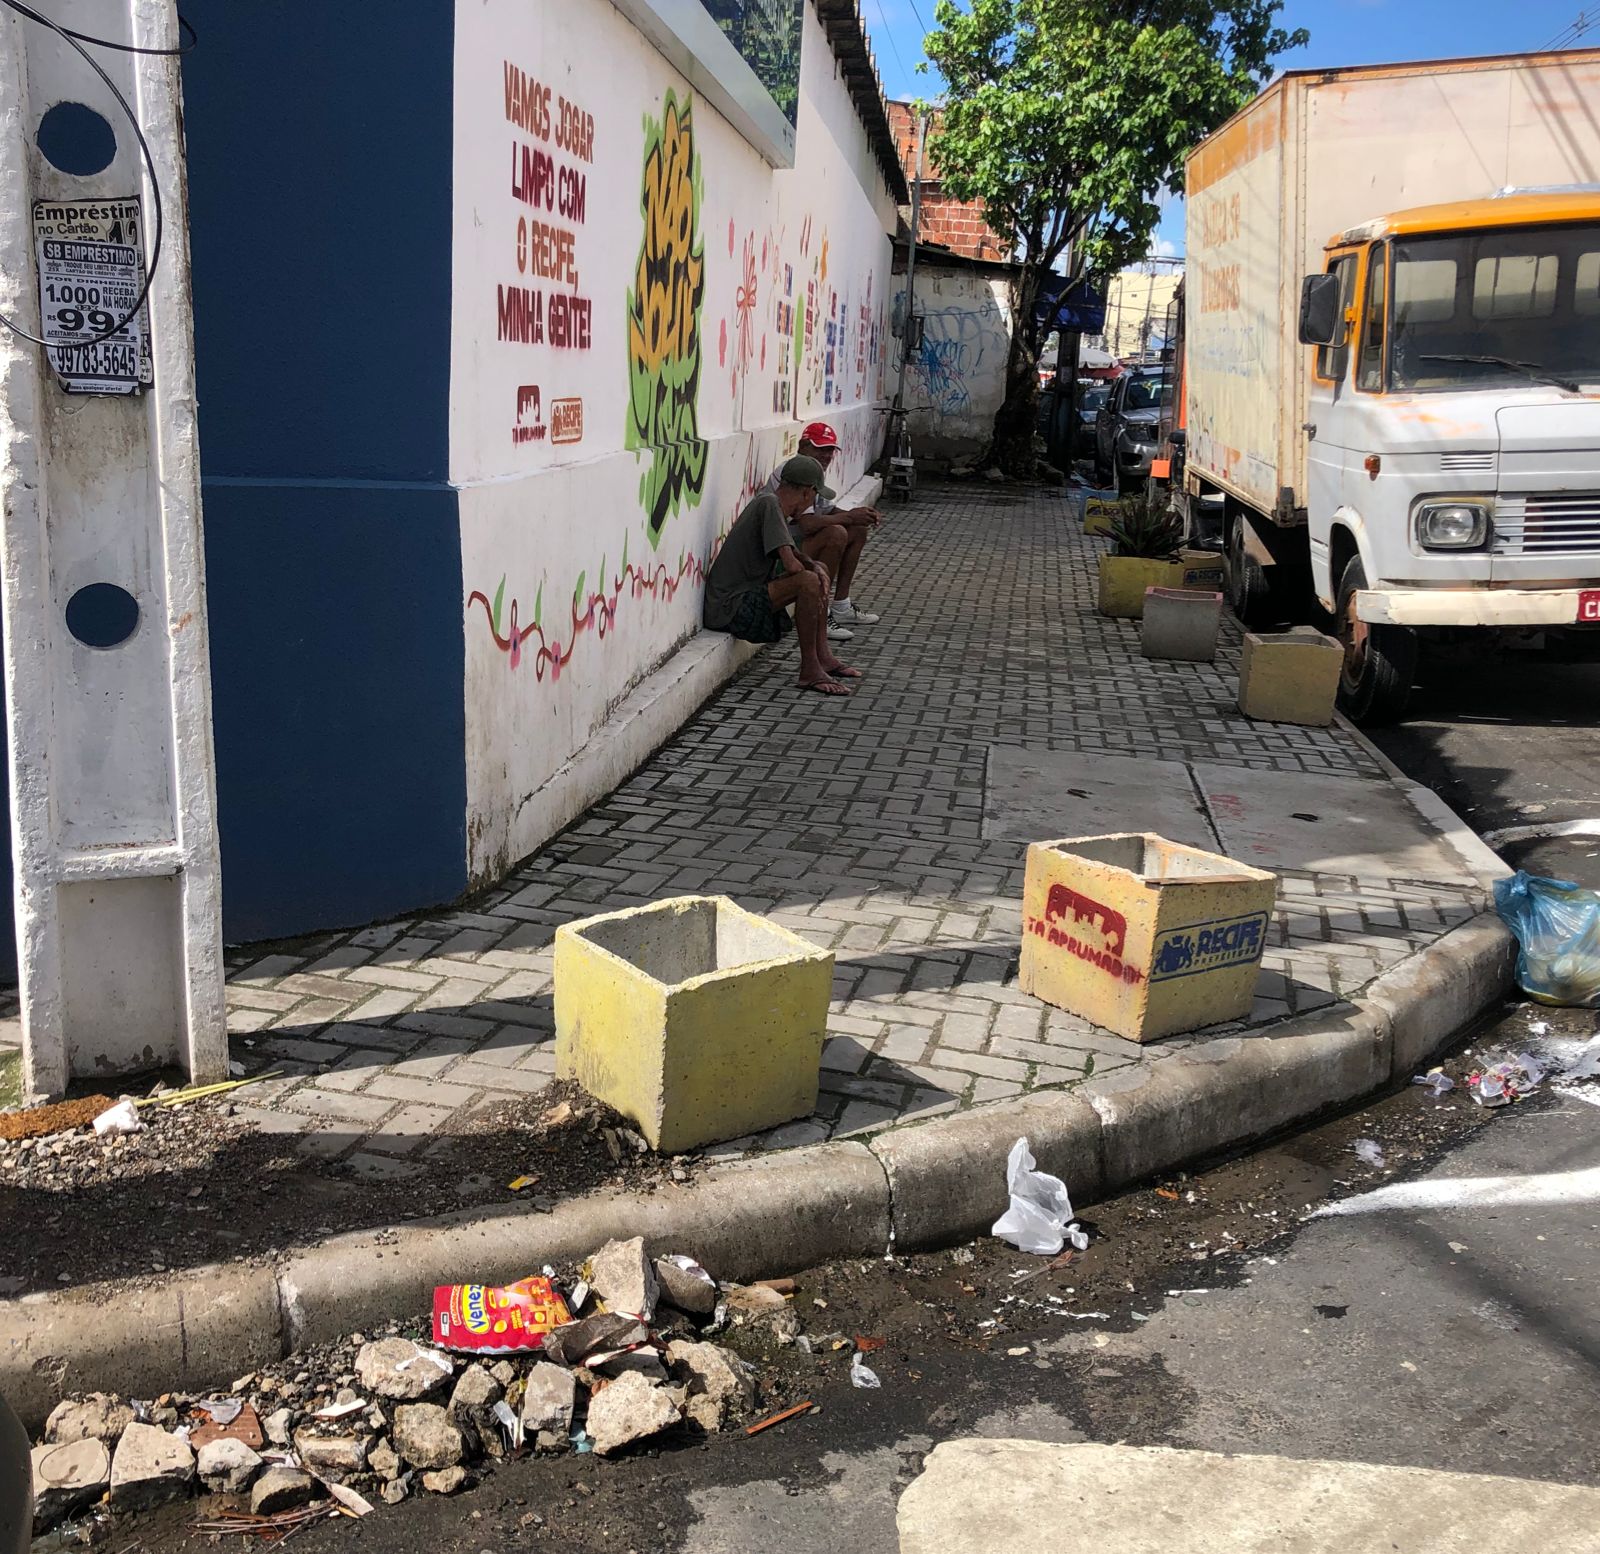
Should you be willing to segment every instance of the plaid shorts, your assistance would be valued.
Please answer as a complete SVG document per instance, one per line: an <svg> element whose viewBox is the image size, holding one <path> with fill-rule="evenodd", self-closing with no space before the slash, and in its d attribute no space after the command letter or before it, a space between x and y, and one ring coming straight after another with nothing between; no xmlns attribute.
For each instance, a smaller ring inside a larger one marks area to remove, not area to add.
<svg viewBox="0 0 1600 1554"><path fill-rule="evenodd" d="M754 643L769 643L779 641L792 627L788 613L772 604L765 585L758 585L747 590L739 596L727 632L737 638Z"/></svg>

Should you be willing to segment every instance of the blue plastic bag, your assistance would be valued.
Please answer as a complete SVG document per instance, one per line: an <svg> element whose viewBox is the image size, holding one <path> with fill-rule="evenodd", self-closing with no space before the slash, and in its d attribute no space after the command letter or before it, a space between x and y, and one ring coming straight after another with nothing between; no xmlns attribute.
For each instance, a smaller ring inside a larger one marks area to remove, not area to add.
<svg viewBox="0 0 1600 1554"><path fill-rule="evenodd" d="M1531 875L1520 870L1511 877L1494 882L1495 908L1519 941L1519 951L1516 972L1519 985L1533 999L1549 1005L1600 1008L1600 893L1566 882Z"/></svg>

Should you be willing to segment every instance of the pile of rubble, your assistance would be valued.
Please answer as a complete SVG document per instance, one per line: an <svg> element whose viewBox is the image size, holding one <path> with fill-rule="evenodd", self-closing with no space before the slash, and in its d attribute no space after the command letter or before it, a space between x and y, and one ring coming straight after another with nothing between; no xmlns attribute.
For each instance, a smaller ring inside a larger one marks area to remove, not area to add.
<svg viewBox="0 0 1600 1554"><path fill-rule="evenodd" d="M129 1401L104 1393L68 1399L54 1409L33 1455L36 1530L42 1531L88 1508L112 1512L143 1509L202 1490L247 1499L252 1516L291 1515L310 1505L363 1516L377 1500L396 1505L416 1490L454 1494L497 1461L531 1452L592 1451L604 1458L667 1431L716 1432L755 1406L758 1391L754 1371L738 1355L708 1339L729 1325L754 1325L782 1344L793 1341L799 1325L784 1295L771 1286L719 1285L690 1257L651 1258L638 1239L607 1243L572 1280L553 1280L571 1320L554 1327L537 1349L471 1358L429 1342L416 1325L393 1324L379 1337L359 1333L238 1379L227 1396Z"/></svg>

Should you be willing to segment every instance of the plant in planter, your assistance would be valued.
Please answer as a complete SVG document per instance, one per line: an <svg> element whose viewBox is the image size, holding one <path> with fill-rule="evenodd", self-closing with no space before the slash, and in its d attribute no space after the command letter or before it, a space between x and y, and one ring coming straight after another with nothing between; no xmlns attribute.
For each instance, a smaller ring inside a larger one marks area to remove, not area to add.
<svg viewBox="0 0 1600 1554"><path fill-rule="evenodd" d="M1124 499L1117 518L1110 525L1111 550L1099 558L1099 611L1105 615L1124 618L1142 618L1146 588L1179 585L1182 575L1183 522L1180 516L1155 499L1142 495Z"/></svg>
<svg viewBox="0 0 1600 1554"><path fill-rule="evenodd" d="M1146 495L1125 497L1119 504L1119 513L1110 526L1113 554L1122 557L1156 560L1176 560L1180 557L1183 541L1183 520L1176 512Z"/></svg>

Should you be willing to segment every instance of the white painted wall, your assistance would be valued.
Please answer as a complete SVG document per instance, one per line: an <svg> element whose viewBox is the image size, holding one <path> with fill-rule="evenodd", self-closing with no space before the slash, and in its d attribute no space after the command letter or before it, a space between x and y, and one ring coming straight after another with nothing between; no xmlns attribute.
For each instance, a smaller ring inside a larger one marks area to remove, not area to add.
<svg viewBox="0 0 1600 1554"><path fill-rule="evenodd" d="M906 401L913 449L920 458L955 459L980 453L992 437L994 415L1004 401L1005 369L1010 342L1011 308L1009 282L1005 276L974 269L929 263L920 251L914 282L916 311L925 318L922 347L914 353L907 374ZM904 275L895 276L895 317L904 310Z"/></svg>
<svg viewBox="0 0 1600 1554"><path fill-rule="evenodd" d="M489 878L532 850L571 814L561 781L624 696L698 629L704 570L720 537L814 416L826 416L842 436L835 485L851 485L878 452L886 400L886 307L893 207L820 25L806 12L795 169L775 172L606 0L582 0L560 9L507 0L463 0L457 7L451 477L459 492L465 587L468 862L474 880ZM683 169L687 138L678 135L652 230L695 234L690 242L664 237L661 257L677 263L678 285L653 291L643 315L671 314L676 341L697 338L682 302L700 275L698 424L705 464L658 526L647 519L645 484L662 453L628 448L630 391L647 404L653 377L634 373L629 311L647 219L640 205L649 124L665 125L670 93L675 111L689 104L697 179ZM588 303L588 346L523 342L498 338L497 287L521 285ZM555 280L519 273L518 221L534 214L515 194L524 150L546 154L556 204L537 218L561 232L562 276ZM507 119L506 64L549 89L550 135ZM561 99L574 105L584 132L561 137ZM556 401L581 401L581 425L564 409L558 443ZM582 219L570 195L583 180Z"/></svg>

